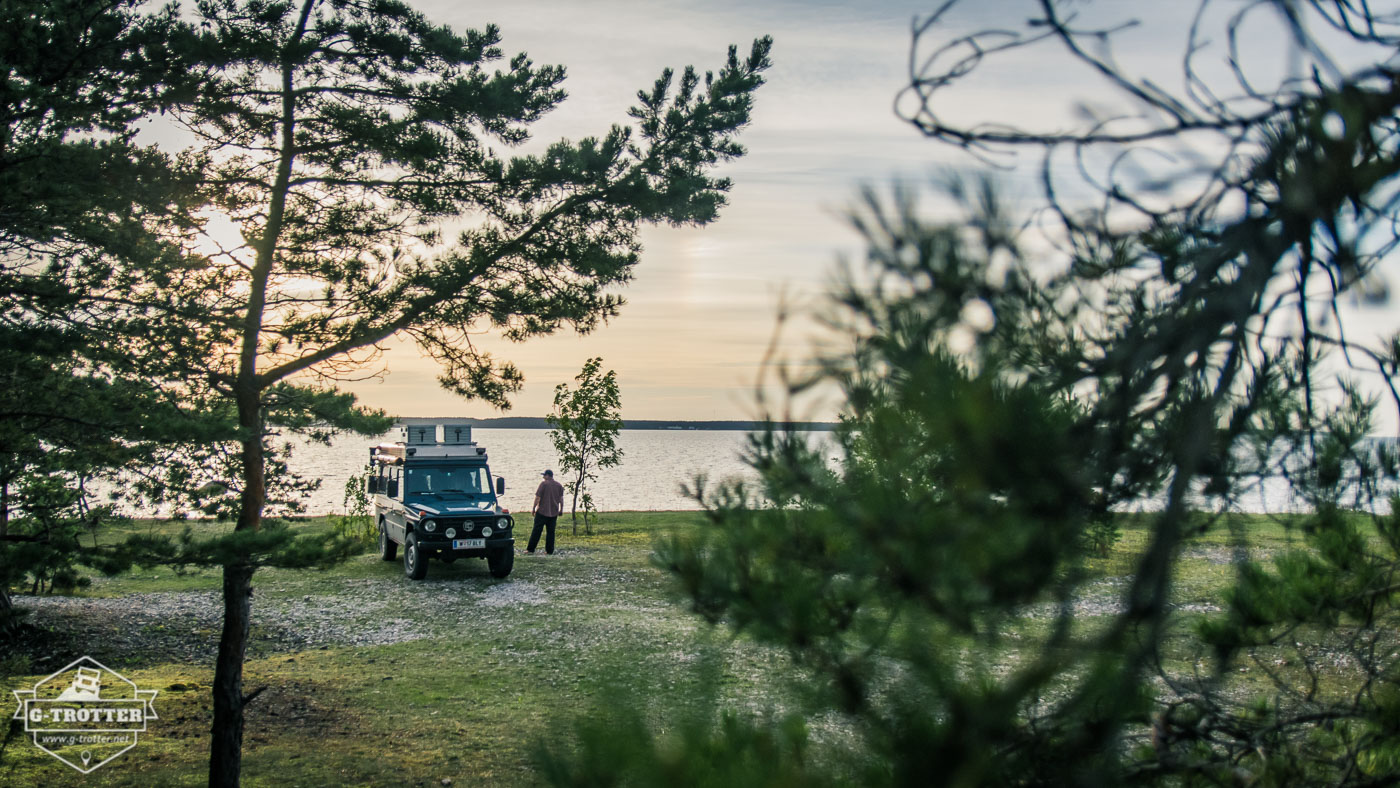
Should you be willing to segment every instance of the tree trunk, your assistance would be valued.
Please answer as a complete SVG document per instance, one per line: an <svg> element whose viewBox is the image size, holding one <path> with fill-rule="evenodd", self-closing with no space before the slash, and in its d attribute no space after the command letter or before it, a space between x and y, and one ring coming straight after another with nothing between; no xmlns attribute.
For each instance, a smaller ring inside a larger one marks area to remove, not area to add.
<svg viewBox="0 0 1400 788"><path fill-rule="evenodd" d="M0 581L0 634L9 635L15 628L15 622L12 604L7 585Z"/></svg>
<svg viewBox="0 0 1400 788"><path fill-rule="evenodd" d="M254 566L242 563L225 565L223 587L224 619L215 669L213 692L214 713L211 741L209 784L211 788L236 788L240 785L242 743L246 700L242 692L243 664L250 626ZM265 497L260 394L250 387L238 393L240 426L246 431L242 445L243 487L236 530L259 530Z"/></svg>
<svg viewBox="0 0 1400 788"><path fill-rule="evenodd" d="M586 429L580 442L578 452L579 474L573 486L573 490L571 514L573 536L577 536L577 510L579 497L585 483L588 454L589 449Z"/></svg>
<svg viewBox="0 0 1400 788"><path fill-rule="evenodd" d="M224 619L215 669L213 692L214 713L211 741L209 784L210 788L237 788L240 783L244 709L249 698L242 693L243 664L250 627L253 565L236 563L225 565L223 587ZM242 446L243 482L239 515L235 530L259 530L265 498L265 477L260 392L251 385L240 389L237 394L240 426L244 431Z"/></svg>
<svg viewBox="0 0 1400 788"><path fill-rule="evenodd" d="M582 476L573 484L573 490L571 510L572 532L572 536L577 536L577 508L579 493L582 483Z"/></svg>
<svg viewBox="0 0 1400 788"><path fill-rule="evenodd" d="M210 788L235 788L240 784L241 762L241 748L244 724L243 710L245 701L242 691L242 670L250 626L253 566L230 565L224 567L223 594L225 605L223 628L216 663L213 691L214 712L211 745L209 784Z"/></svg>
<svg viewBox="0 0 1400 788"><path fill-rule="evenodd" d="M9 633L11 629L13 611L8 589L8 581L0 576L0 633ZM9 496L8 479L0 481L0 539L8 535L8 516Z"/></svg>
<svg viewBox="0 0 1400 788"><path fill-rule="evenodd" d="M8 581L4 576L0 576L0 634L9 634L13 628L13 611L11 599L8 590ZM0 540L8 535L8 518L9 496L8 479L0 482Z"/></svg>
<svg viewBox="0 0 1400 788"><path fill-rule="evenodd" d="M233 389L241 432L243 487L236 530L259 530L266 497L261 393L277 379L263 377L258 370L259 345L268 288L283 230L296 146L295 52L305 34L311 12L319 0L303 0L298 21L283 50L280 97L281 104L278 159L275 178L270 191L266 222L249 279L249 290L238 363ZM236 788L240 784L243 710L253 696L242 695L242 670L250 622L253 564L235 563L224 566L224 620L216 666L209 783L210 787Z"/></svg>

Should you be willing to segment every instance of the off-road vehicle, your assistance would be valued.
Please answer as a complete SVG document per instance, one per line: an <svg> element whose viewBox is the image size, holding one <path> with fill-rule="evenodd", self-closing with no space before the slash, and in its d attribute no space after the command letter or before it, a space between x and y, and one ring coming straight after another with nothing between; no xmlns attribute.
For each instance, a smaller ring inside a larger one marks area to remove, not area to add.
<svg viewBox="0 0 1400 788"><path fill-rule="evenodd" d="M412 424L403 428L403 440L370 447L371 470L366 489L373 498L381 558L394 561L402 545L404 570L409 579L420 580L426 576L428 561L432 556L450 564L459 558L485 557L491 575L502 579L512 572L514 556L513 519L498 501L505 490L504 478L496 477L493 486L486 451L471 440L470 424Z"/></svg>

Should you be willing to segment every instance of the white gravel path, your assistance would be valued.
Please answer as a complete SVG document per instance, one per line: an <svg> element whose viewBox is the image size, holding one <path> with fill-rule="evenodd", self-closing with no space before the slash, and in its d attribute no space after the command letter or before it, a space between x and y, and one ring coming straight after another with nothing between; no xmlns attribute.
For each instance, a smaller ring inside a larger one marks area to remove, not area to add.
<svg viewBox="0 0 1400 788"><path fill-rule="evenodd" d="M255 585L252 613L253 640L280 650L350 645L384 645L431 637L450 626L475 625L498 628L511 611L545 604L566 587L550 588L528 581L498 582L482 579L416 584L395 578L339 581L329 585L323 594L288 595L279 588ZM183 641L184 651L201 642L212 648L222 624L222 599L219 591L129 593L118 597L16 596L15 607L28 611L27 622L40 627L57 627L85 634L87 638L116 636L138 643L142 641L159 651L160 641Z"/></svg>

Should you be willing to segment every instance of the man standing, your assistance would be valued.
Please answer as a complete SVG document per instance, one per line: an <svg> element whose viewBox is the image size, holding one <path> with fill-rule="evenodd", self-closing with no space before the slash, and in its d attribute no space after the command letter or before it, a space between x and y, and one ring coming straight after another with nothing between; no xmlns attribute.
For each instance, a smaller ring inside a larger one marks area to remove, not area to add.
<svg viewBox="0 0 1400 788"><path fill-rule="evenodd" d="M556 523L558 517L562 512L564 489L561 483L554 480L552 470L547 470L542 473L543 479L536 491L532 511L534 515L534 524L527 548L527 552L533 554L540 538L542 528L546 529L545 552L553 555Z"/></svg>

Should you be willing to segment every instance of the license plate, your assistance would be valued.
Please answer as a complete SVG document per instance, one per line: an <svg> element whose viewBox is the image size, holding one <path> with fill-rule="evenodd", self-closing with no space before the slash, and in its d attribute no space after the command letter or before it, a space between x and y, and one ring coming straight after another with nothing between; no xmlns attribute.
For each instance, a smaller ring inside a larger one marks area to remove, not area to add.
<svg viewBox="0 0 1400 788"><path fill-rule="evenodd" d="M464 549L485 548L485 538L477 538L475 539L459 539L453 541L453 549Z"/></svg>

